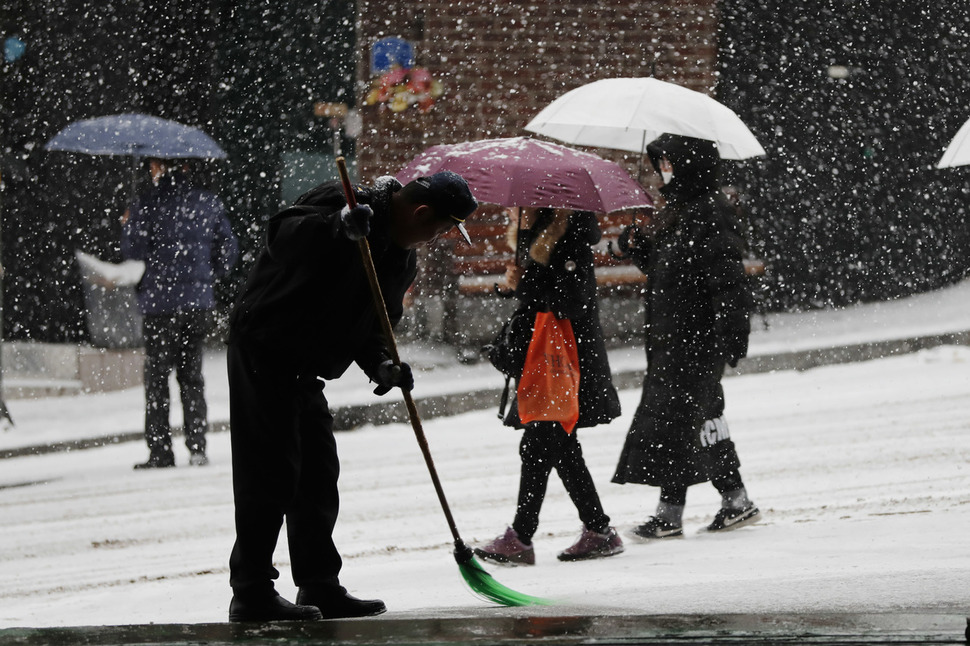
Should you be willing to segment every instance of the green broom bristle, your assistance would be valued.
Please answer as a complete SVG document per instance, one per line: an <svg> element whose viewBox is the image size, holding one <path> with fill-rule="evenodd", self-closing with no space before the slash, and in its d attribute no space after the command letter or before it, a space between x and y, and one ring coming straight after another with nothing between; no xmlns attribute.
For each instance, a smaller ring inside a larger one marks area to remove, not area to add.
<svg viewBox="0 0 970 646"><path fill-rule="evenodd" d="M507 606L554 605L552 601L518 592L503 585L494 579L478 562L474 557L470 548L459 542L456 542L455 556L461 573L466 582L475 594L487 601Z"/></svg>
<svg viewBox="0 0 970 646"><path fill-rule="evenodd" d="M474 558L469 563L459 564L460 571L467 584L475 594L487 601L507 606L553 605L552 601L518 592L507 587L497 581L483 569Z"/></svg>

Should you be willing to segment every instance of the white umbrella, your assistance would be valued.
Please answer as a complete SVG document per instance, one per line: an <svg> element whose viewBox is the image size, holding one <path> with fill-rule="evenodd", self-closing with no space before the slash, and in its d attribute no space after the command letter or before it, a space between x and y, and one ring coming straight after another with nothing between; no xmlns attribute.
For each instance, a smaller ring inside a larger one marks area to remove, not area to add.
<svg viewBox="0 0 970 646"><path fill-rule="evenodd" d="M970 119L962 126L948 146L936 167L941 168L952 167L964 165L970 165Z"/></svg>
<svg viewBox="0 0 970 646"><path fill-rule="evenodd" d="M765 155L765 151L751 132L733 111L705 94L652 78L614 78L596 81L570 91L555 100L526 125L525 129L571 144L643 153L650 142L665 133L680 135L715 141L723 159L742 159Z"/></svg>

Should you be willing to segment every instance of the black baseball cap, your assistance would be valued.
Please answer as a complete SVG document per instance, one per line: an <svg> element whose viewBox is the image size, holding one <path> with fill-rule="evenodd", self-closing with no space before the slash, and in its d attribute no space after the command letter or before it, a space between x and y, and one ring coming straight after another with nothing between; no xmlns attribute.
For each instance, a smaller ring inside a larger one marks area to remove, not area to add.
<svg viewBox="0 0 970 646"><path fill-rule="evenodd" d="M478 207L478 203L473 196L464 178L451 171L440 171L432 175L418 178L412 182L425 189L420 199L434 208L436 214L442 217L446 217L452 220L466 242L471 245L471 240L464 226L465 221Z"/></svg>

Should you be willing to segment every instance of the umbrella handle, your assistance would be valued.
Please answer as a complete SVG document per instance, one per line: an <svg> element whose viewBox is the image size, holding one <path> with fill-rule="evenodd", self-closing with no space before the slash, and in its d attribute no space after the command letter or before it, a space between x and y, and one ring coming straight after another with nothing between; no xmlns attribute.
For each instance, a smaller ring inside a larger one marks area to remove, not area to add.
<svg viewBox="0 0 970 646"><path fill-rule="evenodd" d="M136 196L136 187L138 176L138 171L140 163L140 157L134 150L130 156L130 171L131 177L129 187L129 191L128 202L129 206L134 203Z"/></svg>
<svg viewBox="0 0 970 646"><path fill-rule="evenodd" d="M496 282L493 286L494 292L499 296L503 298L512 298L515 294L514 290L505 290Z"/></svg>
<svg viewBox="0 0 970 646"><path fill-rule="evenodd" d="M619 252L614 250L613 241L608 241L607 246L608 251L611 256L616 259L620 260L624 260L630 258L630 255Z"/></svg>

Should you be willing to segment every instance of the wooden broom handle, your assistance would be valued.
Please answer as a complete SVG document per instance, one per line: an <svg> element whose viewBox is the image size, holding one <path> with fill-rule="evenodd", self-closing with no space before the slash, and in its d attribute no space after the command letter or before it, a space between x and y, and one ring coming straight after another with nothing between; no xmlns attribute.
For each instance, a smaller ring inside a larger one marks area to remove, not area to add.
<svg viewBox="0 0 970 646"><path fill-rule="evenodd" d="M412 427L428 468L433 484L455 542L462 542L455 521L447 501L431 455L430 450L413 397L409 391L401 388ZM376 272L367 238L363 236L358 242L361 258L370 284L372 297L391 356L396 365L401 363L392 327ZM357 203L346 166L345 158L341 156L335 159L348 206L353 209Z"/></svg>

